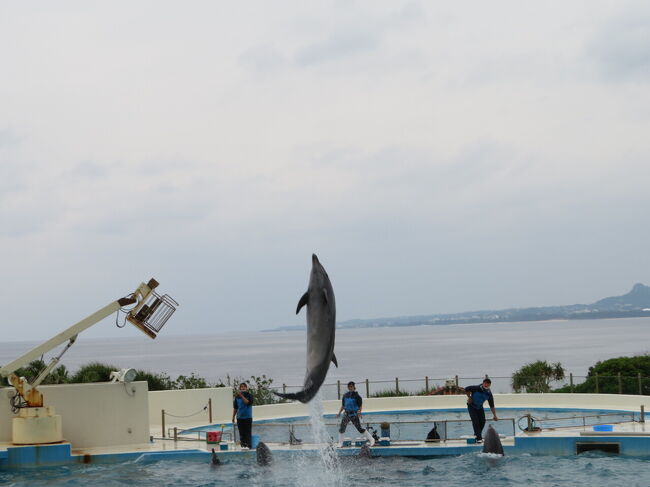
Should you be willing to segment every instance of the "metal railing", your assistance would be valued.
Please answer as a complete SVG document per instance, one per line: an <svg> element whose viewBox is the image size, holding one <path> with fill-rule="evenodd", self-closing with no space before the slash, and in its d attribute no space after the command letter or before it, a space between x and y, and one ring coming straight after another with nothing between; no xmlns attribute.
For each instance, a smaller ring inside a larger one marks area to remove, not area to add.
<svg viewBox="0 0 650 487"><path fill-rule="evenodd" d="M554 430L580 427L585 428L597 425L608 424L618 424L632 422L645 422L644 406L641 406L641 411L638 421L635 412L627 412L605 413L588 415L544 418L537 418L530 414L527 414L518 420L517 425L520 430L529 432L543 430ZM526 428L522 427L523 420L526 420ZM572 422L572 424L562 424L566 422Z"/></svg>
<svg viewBox="0 0 650 487"><path fill-rule="evenodd" d="M633 376L624 376L620 373L613 376L605 376L596 374L591 376L580 376L569 373L565 379L541 383L536 386L525 387L515 390L512 383L512 376L490 376L492 383L492 391L496 393L541 392L556 392L559 388L563 392L576 393L581 392L650 395L650 377L645 377L640 374ZM478 384L488 376L461 377L456 375L449 377L432 377L428 376L418 379L405 379L397 377L393 379L375 380L350 378L355 381L357 390L365 397L387 397L413 395L430 395L454 393L453 387L458 388L471 384ZM347 382L339 380L334 383L325 383L321 388L323 399L340 399L347 390L346 386ZM272 389L278 392L294 392L302 389L303 385L293 385L283 384ZM528 383L534 384L537 377L524 377Z"/></svg>
<svg viewBox="0 0 650 487"><path fill-rule="evenodd" d="M436 427L441 441L460 440L473 435L471 425L471 419L435 419L430 420L410 421L390 421L391 439L399 441L425 441L430 428ZM265 441L289 445L302 443L307 436L311 434L312 423L292 422L265 422L254 425L255 433L261 435ZM181 435L176 428L170 428L169 436L178 441L204 439L207 432L213 429L207 428L197 429L185 432ZM516 418L502 418L493 423L501 433L510 436L514 436L516 432ZM339 422L325 422L324 425L330 435L330 441L334 441L338 434ZM365 428L371 432L380 432L383 421L361 421ZM356 429L350 424L347 430L347 434L356 434ZM232 441L236 440L233 428ZM301 435L304 439L295 439Z"/></svg>

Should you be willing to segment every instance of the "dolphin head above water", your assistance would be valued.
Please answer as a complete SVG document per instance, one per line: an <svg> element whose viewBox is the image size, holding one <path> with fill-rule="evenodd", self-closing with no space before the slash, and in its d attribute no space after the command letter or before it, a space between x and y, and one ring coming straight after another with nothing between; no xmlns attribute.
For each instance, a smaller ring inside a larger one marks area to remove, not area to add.
<svg viewBox="0 0 650 487"><path fill-rule="evenodd" d="M270 450L267 445L263 442L259 442L256 448L256 458L258 465L265 466L272 464L272 454Z"/></svg>
<svg viewBox="0 0 650 487"><path fill-rule="evenodd" d="M368 444L364 444L360 449L358 455L358 457L363 458L372 458L372 452Z"/></svg>
<svg viewBox="0 0 650 487"><path fill-rule="evenodd" d="M217 467L221 465L221 463L215 452L214 448L212 448L211 464L213 467Z"/></svg>
<svg viewBox="0 0 650 487"><path fill-rule="evenodd" d="M498 434L494 428L490 424L484 438L483 453L488 453L500 455L504 456L504 451Z"/></svg>
<svg viewBox="0 0 650 487"><path fill-rule="evenodd" d="M334 292L328 275L317 256L312 254L312 266L307 292L300 298L296 312L297 314L303 306L307 306L307 369L303 388L300 392L287 394L275 393L280 397L296 400L307 403L315 396L324 381L331 361L338 367L334 353L336 309Z"/></svg>

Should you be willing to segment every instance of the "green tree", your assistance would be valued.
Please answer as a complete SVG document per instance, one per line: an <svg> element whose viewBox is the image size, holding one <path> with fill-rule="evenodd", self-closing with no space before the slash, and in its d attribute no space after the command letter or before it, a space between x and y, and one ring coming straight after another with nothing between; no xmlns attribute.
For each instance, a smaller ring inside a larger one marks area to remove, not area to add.
<svg viewBox="0 0 650 487"><path fill-rule="evenodd" d="M240 383L245 382L249 385L249 390L253 396L255 405L272 404L286 402L285 400L280 398L273 393L274 389L272 385L274 379L268 378L264 375L258 376L251 376L249 381L241 377L231 377L228 374L225 381L221 379L214 387L224 387L228 386L232 387L234 391L238 390Z"/></svg>
<svg viewBox="0 0 650 487"><path fill-rule="evenodd" d="M109 365L98 362L92 362L84 365L70 378L70 382L75 383L82 383L105 382L110 381L110 374L112 371L121 370L113 365Z"/></svg>
<svg viewBox="0 0 650 487"><path fill-rule="evenodd" d="M148 390L151 391L170 390L175 388L174 386L174 382L169 375L162 373L152 373L147 371L137 370L136 373L135 381L147 381L148 385Z"/></svg>
<svg viewBox="0 0 650 487"><path fill-rule="evenodd" d="M564 379L565 373L560 361L554 364L550 364L546 361L539 360L524 365L512 375L512 386L515 392L543 393L551 391L550 382Z"/></svg>
<svg viewBox="0 0 650 487"><path fill-rule="evenodd" d="M612 394L619 393L619 386L618 375L621 374L621 393L626 394L639 394L639 384L638 375L641 374L641 386L643 394L650 394L650 355L645 354L631 357L619 357L597 362L594 366L590 367L585 381L574 386L574 392L583 393L608 393ZM570 387L566 386L553 392L570 392Z"/></svg>
<svg viewBox="0 0 650 487"><path fill-rule="evenodd" d="M47 365L44 361L39 359L40 360L34 360L24 367L17 369L14 373L19 377L25 377L28 383L30 383L37 378ZM50 371L50 372L42 382L41 384L60 384L69 382L69 375L65 365L60 365Z"/></svg>
<svg viewBox="0 0 650 487"><path fill-rule="evenodd" d="M189 376L179 375L175 382L174 380L173 387L176 389L198 389L211 387L204 378L196 376L193 372Z"/></svg>

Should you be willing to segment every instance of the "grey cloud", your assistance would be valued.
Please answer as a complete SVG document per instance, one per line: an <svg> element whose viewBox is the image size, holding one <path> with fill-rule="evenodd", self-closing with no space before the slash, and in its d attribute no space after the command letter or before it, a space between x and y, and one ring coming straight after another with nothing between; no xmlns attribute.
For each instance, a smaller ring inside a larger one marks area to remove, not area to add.
<svg viewBox="0 0 650 487"><path fill-rule="evenodd" d="M342 59L353 55L373 52L379 50L385 40L385 37L395 30L401 31L424 17L424 12L418 2L409 2L399 9L378 17L372 8L365 11L354 11L348 9L335 20L335 25L329 29L329 33L320 40L314 42L298 50L294 59L296 64L303 67Z"/></svg>
<svg viewBox="0 0 650 487"><path fill-rule="evenodd" d="M329 61L336 60L354 54L373 50L377 48L379 44L379 39L376 33L359 31L357 32L342 32L336 33L327 39L313 44L301 50L296 54L295 59L296 64L300 66L307 66Z"/></svg>
<svg viewBox="0 0 650 487"><path fill-rule="evenodd" d="M646 81L650 79L650 22L650 9L646 8L642 11L615 19L601 29L597 36L590 45L589 52L597 62L600 69L606 78L615 81L633 80Z"/></svg>
<svg viewBox="0 0 650 487"><path fill-rule="evenodd" d="M258 73L271 72L282 67L286 64L286 59L280 51L273 47L266 45L256 45L242 53L238 61L243 65L251 68Z"/></svg>
<svg viewBox="0 0 650 487"><path fill-rule="evenodd" d="M72 177L70 178L85 180L98 180L107 176L109 172L105 166L89 161L85 161L78 164L71 169L65 171L64 176L67 178Z"/></svg>
<svg viewBox="0 0 650 487"><path fill-rule="evenodd" d="M0 148L5 147L15 146L19 143L20 139L12 129L8 128L3 128L5 129L0 129Z"/></svg>

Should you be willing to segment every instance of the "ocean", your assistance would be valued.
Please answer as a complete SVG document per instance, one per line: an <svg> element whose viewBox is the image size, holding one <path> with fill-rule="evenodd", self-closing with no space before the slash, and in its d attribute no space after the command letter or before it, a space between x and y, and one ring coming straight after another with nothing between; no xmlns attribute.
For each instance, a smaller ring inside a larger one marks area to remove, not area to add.
<svg viewBox="0 0 650 487"><path fill-rule="evenodd" d="M374 390L394 387L396 377L400 379L400 387L423 387L425 375L438 384L457 375L461 378L461 385L475 382L487 374L495 380L493 388L497 392L509 392L509 376L524 364L538 359L562 363L566 371L577 377L586 375L588 368L598 361L619 356L647 353L649 349L650 319L646 318L444 325L350 329L337 329L335 352L340 368L331 367L326 383L369 380L385 382L373 386ZM228 376L247 377L265 375L273 379L275 385L301 386L304 377L306 341L305 331L270 332L227 333L199 336L173 336L162 334L155 341L143 336L103 339L85 339L83 333L61 361L71 372L92 360L113 364L116 368L129 367L168 374L173 377L194 373L213 383ZM0 347L0 364L6 364L34 346L39 342L1 342Z"/></svg>

